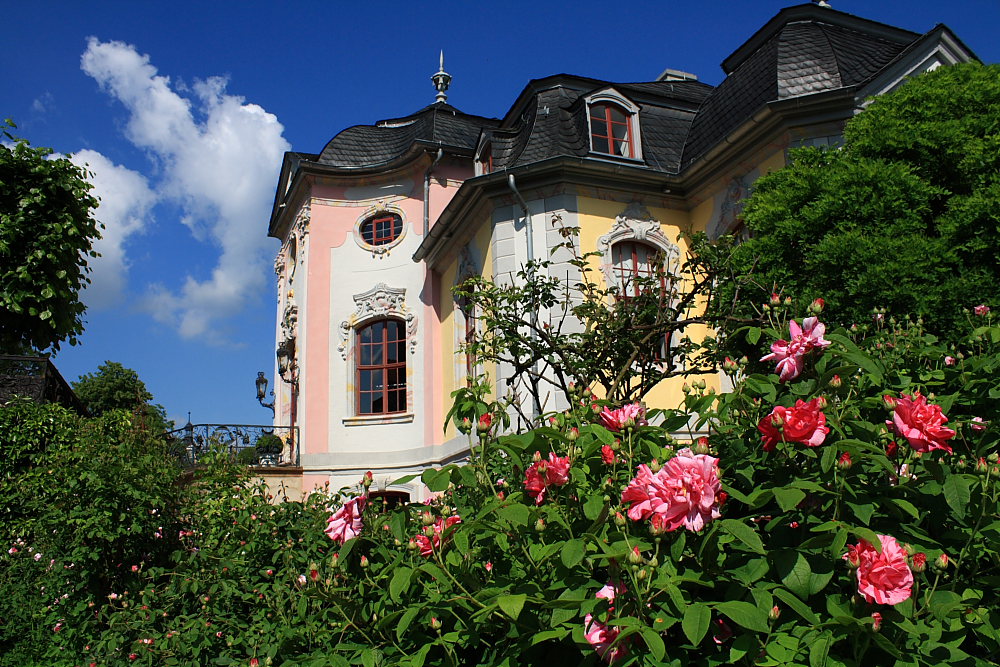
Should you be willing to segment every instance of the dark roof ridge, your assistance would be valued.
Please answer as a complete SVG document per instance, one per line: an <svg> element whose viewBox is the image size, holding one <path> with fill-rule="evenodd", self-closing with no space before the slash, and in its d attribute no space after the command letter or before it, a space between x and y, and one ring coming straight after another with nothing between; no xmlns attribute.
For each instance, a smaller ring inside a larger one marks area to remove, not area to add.
<svg viewBox="0 0 1000 667"><path fill-rule="evenodd" d="M901 44L908 43L919 37L919 33L882 23L827 7L821 7L811 3L784 8L756 32L736 50L721 62L722 69L728 76L785 26L793 22L819 19L834 25L859 28L863 26L867 29L855 31Z"/></svg>

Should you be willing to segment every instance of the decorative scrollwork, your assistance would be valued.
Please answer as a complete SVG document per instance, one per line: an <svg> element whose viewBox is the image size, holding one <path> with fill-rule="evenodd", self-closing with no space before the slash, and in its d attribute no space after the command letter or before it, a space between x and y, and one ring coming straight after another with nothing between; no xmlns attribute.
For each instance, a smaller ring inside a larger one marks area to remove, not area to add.
<svg viewBox="0 0 1000 667"><path fill-rule="evenodd" d="M354 295L356 309L349 319L341 322L340 329L340 342L338 347L343 359L347 358L352 330L367 321L384 317L394 317L405 320L410 353L415 353L417 342L417 319L413 312L408 309L405 302L405 288L394 288L379 282L375 287L363 293Z"/></svg>

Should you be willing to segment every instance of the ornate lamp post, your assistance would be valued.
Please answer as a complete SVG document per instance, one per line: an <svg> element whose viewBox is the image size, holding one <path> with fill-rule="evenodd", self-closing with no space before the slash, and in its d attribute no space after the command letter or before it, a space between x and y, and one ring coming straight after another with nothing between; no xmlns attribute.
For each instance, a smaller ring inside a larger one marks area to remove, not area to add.
<svg viewBox="0 0 1000 667"><path fill-rule="evenodd" d="M268 403L264 400L267 394L268 381L263 371L259 371L255 382L257 394L257 399L263 407L271 409L273 416L275 411L274 405L275 404L273 400ZM273 391L271 393L273 397Z"/></svg>

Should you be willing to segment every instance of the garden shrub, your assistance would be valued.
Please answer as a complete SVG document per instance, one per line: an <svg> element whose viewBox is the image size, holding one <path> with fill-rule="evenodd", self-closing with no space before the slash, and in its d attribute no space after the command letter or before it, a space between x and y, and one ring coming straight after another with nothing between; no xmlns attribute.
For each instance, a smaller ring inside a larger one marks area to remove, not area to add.
<svg viewBox="0 0 1000 667"><path fill-rule="evenodd" d="M148 665L532 665L536 664L695 665L995 665L1000 647L998 555L997 372L1000 367L1000 329L982 308L972 335L960 348L943 347L917 323L880 314L869 327L826 332L817 303L809 317L788 321L785 308L773 309L768 327L745 329L740 335L771 347L768 373L743 374L741 362L726 362L735 389L719 394L692 380L680 410L647 410L639 404L608 405L585 387L572 387L573 408L524 433L503 433L503 412L476 386L457 392L452 418L470 435L471 462L425 471L421 480L437 495L433 502L390 508L367 496L370 475L353 488L277 503L221 453L184 492L174 553L113 586L104 598L77 599L84 608L49 637L45 664Z"/></svg>

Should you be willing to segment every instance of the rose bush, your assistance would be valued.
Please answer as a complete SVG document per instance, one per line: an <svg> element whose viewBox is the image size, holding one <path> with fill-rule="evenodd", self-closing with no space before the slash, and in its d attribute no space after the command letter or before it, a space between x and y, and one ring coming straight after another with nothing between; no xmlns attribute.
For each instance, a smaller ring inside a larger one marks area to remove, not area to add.
<svg viewBox="0 0 1000 667"><path fill-rule="evenodd" d="M104 597L80 594L71 606L45 611L44 665L120 664L425 665L599 664L632 665L991 665L1000 653L1000 580L996 573L1000 527L996 374L1000 368L1000 331L985 320L963 347L943 348L916 324L887 316L864 327L820 333L825 346L812 345L797 377L782 380L779 372L741 374L742 362L729 365L734 390L720 394L694 384L678 410L652 410L612 431L600 415L624 408L594 399L589 388L573 388L570 405L525 432L504 432L505 407L474 387L459 391L452 417L467 430L473 454L469 463L425 471L421 480L436 496L433 502L388 508L377 499L361 502L368 485L275 504L222 461L200 473L180 504L176 549L169 556L127 571ZM767 348L772 340L796 338L778 312L769 329L745 329L741 335ZM45 560L2 550L3 565L45 568ZM895 410L913 408L897 427ZM488 430L476 428L484 414L491 415Z"/></svg>

